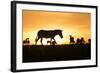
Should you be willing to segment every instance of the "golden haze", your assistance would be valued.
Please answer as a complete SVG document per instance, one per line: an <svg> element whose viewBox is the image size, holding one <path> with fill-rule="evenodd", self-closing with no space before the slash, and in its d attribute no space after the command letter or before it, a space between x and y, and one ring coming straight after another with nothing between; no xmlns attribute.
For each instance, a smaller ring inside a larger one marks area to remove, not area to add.
<svg viewBox="0 0 100 73"><path fill-rule="evenodd" d="M38 30L44 29L45 30L52 30L59 29L63 30L63 39L62 39L58 36L55 37L56 40L58 44L68 44L69 42L69 35L73 35L71 36L75 37L75 41L77 38L84 37L85 41L87 42L87 41L91 36L91 14L89 13L85 13L69 12L58 12L42 11L27 10L23 10L22 15L23 32L23 41L25 38L29 38L30 39L30 43L33 44L34 44L34 41L36 37ZM49 39L45 39L44 38L43 43L46 44L46 41ZM40 41L39 39L38 44Z"/></svg>

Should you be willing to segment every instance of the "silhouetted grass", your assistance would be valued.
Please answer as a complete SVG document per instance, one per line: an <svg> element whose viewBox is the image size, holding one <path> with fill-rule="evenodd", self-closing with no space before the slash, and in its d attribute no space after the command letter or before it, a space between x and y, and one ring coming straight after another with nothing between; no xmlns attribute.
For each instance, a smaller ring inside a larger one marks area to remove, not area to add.
<svg viewBox="0 0 100 73"><path fill-rule="evenodd" d="M77 60L90 59L91 57L91 48L90 44L72 44L70 45L37 45L23 46L23 62L36 62L51 61L55 61L70 60Z"/></svg>

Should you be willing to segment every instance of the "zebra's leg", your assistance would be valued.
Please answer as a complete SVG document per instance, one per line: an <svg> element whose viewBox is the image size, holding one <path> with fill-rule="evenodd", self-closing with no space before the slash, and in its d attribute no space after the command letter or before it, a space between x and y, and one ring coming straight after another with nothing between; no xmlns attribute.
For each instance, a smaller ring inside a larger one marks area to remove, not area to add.
<svg viewBox="0 0 100 73"><path fill-rule="evenodd" d="M41 45L43 45L42 41L43 39L42 37L40 41L41 43Z"/></svg>
<svg viewBox="0 0 100 73"><path fill-rule="evenodd" d="M35 45L37 45L37 40L38 42L39 38L36 38L35 41Z"/></svg>
<svg viewBox="0 0 100 73"><path fill-rule="evenodd" d="M50 45L52 45L52 37L50 40Z"/></svg>
<svg viewBox="0 0 100 73"><path fill-rule="evenodd" d="M58 43L56 41L53 37L53 39L56 45Z"/></svg>
<svg viewBox="0 0 100 73"><path fill-rule="evenodd" d="M53 38L53 39L55 42L57 41Z"/></svg>

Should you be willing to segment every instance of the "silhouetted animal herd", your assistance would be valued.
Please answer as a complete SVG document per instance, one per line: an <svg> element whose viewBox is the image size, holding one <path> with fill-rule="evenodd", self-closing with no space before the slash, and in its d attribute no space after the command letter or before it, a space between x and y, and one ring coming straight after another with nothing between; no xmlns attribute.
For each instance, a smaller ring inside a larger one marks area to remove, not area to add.
<svg viewBox="0 0 100 73"><path fill-rule="evenodd" d="M74 43L79 44L85 44L86 43L83 37L79 38L77 38L76 43L73 36L71 34L70 36L70 44L76 44ZM88 43L90 44L91 43L91 39L88 39Z"/></svg>
<svg viewBox="0 0 100 73"><path fill-rule="evenodd" d="M59 35L61 39L62 37L63 39L62 30L39 30L36 37L35 41L35 45L37 45L38 40L40 39L41 45L43 45L42 40L43 42L43 38L49 38L51 39L47 41L47 46L48 44L51 45L56 45L57 43L55 39L53 38L57 35ZM70 37L69 42L70 40L70 44L85 44L86 43L83 37L79 38L78 37L76 41L75 41L73 36L72 35L68 36ZM30 41L29 38L25 38L27 39L23 40L23 44L26 45L30 45ZM88 44L92 43L91 42L91 39L88 39Z"/></svg>

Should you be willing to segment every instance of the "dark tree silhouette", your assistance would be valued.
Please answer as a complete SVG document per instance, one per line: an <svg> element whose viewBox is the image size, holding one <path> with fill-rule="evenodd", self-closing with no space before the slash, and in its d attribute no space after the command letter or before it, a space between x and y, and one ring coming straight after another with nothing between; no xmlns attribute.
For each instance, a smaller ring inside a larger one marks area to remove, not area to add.
<svg viewBox="0 0 100 73"><path fill-rule="evenodd" d="M62 38L63 38L62 31L63 30L39 30L36 37L35 42L36 45L39 39L40 39L41 44L43 45L42 40L43 42L43 38L50 38L51 40L52 42L52 40L57 41L53 38L57 35L58 35Z"/></svg>
<svg viewBox="0 0 100 73"><path fill-rule="evenodd" d="M71 34L70 36L70 44L74 44L75 43L74 38Z"/></svg>

